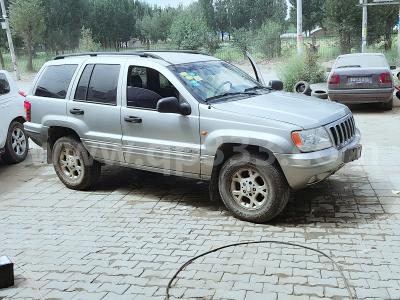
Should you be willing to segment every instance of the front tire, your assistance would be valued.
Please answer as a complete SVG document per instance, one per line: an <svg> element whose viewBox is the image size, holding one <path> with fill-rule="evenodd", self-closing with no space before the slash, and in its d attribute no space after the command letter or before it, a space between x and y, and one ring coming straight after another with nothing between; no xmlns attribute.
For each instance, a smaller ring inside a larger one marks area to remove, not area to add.
<svg viewBox="0 0 400 300"><path fill-rule="evenodd" d="M6 163L13 164L21 162L26 158L29 148L28 137L24 129L23 124L17 122L13 122L10 126L8 131L7 138L5 146L5 152L2 158Z"/></svg>
<svg viewBox="0 0 400 300"><path fill-rule="evenodd" d="M219 187L221 198L228 209L238 218L244 220L258 223L262 223L271 219L281 212L286 205L290 194L290 188L281 170L272 165L262 157L254 154L246 155L238 154L227 160L220 171L219 180Z"/></svg>
<svg viewBox="0 0 400 300"><path fill-rule="evenodd" d="M53 152L53 165L58 177L68 188L76 190L81 190L89 188L97 182L100 176L101 170L101 164L93 159L80 141L74 138L68 136L58 139L54 145Z"/></svg>

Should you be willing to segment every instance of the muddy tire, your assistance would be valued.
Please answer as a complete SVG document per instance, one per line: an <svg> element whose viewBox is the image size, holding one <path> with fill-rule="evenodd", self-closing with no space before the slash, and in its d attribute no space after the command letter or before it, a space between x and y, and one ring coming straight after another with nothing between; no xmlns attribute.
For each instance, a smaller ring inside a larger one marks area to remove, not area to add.
<svg viewBox="0 0 400 300"><path fill-rule="evenodd" d="M69 189L80 190L86 189L94 185L99 179L101 171L101 166L99 162L93 159L80 141L72 137L67 136L58 139L54 145L53 152L53 162L54 168L59 178Z"/></svg>
<svg viewBox="0 0 400 300"><path fill-rule="evenodd" d="M290 194L290 188L281 170L270 163L260 156L253 154L247 155L239 154L228 159L222 167L219 176L219 189L222 200L228 209L238 218L244 220L258 223L262 223L271 219L281 212L286 205Z"/></svg>

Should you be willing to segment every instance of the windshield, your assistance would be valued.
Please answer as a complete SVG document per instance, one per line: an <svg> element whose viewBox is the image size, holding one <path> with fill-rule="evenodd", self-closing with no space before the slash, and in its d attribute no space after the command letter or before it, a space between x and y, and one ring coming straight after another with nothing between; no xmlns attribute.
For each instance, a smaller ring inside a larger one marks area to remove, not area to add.
<svg viewBox="0 0 400 300"><path fill-rule="evenodd" d="M384 67L385 65L382 56L378 56L370 55L366 56L365 55L361 56L350 56L338 58L338 60L336 64L336 68L360 68L379 67Z"/></svg>
<svg viewBox="0 0 400 300"><path fill-rule="evenodd" d="M224 61L207 61L205 62L200 62L183 64L170 66L169 69L176 75L189 91L198 101L203 103L215 100L226 101L235 97L243 96L248 97L255 94L255 90L264 88L263 86L250 76L236 67Z"/></svg>

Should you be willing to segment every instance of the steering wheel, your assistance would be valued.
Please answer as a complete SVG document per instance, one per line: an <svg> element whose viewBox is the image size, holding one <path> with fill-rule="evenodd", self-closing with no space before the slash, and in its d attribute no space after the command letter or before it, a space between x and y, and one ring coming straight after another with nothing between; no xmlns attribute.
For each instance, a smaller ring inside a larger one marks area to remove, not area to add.
<svg viewBox="0 0 400 300"><path fill-rule="evenodd" d="M226 81L222 83L216 88L216 89L213 95L214 96L216 96L220 90L225 84L229 84L230 86L230 90L233 86L232 83L230 81Z"/></svg>

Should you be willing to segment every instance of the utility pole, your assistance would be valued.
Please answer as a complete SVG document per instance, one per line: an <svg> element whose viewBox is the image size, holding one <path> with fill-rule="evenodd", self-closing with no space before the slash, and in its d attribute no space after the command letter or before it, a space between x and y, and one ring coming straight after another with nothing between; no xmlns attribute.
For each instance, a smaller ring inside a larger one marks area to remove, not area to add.
<svg viewBox="0 0 400 300"><path fill-rule="evenodd" d="M303 45L302 26L302 0L297 0L297 50L298 54L301 54L303 51Z"/></svg>
<svg viewBox="0 0 400 300"><path fill-rule="evenodd" d="M366 52L367 40L367 6L365 5L364 4L367 4L367 0L360 0L360 4L363 4L363 6L362 7L363 11L362 20L362 53L364 53Z"/></svg>
<svg viewBox="0 0 400 300"><path fill-rule="evenodd" d="M0 0L3 17L4 21L4 25L3 29L5 29L6 30L9 47L12 60L13 68L14 68L15 76L17 81L20 80L20 76L17 63L12 40L10 28L7 13L5 7L4 0Z"/></svg>

